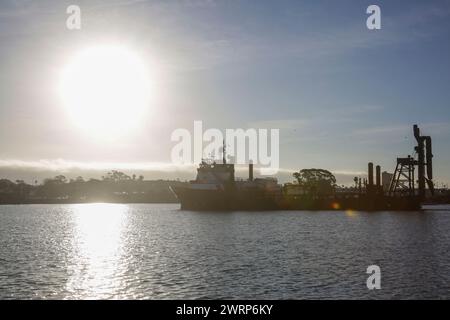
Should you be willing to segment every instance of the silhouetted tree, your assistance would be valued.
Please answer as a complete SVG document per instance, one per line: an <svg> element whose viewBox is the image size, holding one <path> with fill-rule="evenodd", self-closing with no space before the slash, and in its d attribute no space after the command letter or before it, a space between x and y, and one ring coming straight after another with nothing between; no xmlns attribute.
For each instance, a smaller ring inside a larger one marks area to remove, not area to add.
<svg viewBox="0 0 450 320"><path fill-rule="evenodd" d="M115 170L111 170L113 171L108 172L106 176L102 177L104 181L110 181L117 182L122 181L131 180L131 177L122 172Z"/></svg>
<svg viewBox="0 0 450 320"><path fill-rule="evenodd" d="M57 175L59 176L55 176L54 181L59 184L63 184L67 182L67 180L65 176L63 175Z"/></svg>
<svg viewBox="0 0 450 320"><path fill-rule="evenodd" d="M359 181L358 177L354 177L353 182L354 180L355 186L356 190L358 187L358 179Z"/></svg>
<svg viewBox="0 0 450 320"><path fill-rule="evenodd" d="M303 187L309 194L314 196L331 194L334 192L336 185L336 178L332 173L327 170L321 169L316 169L304 169L300 171L293 174L299 185Z"/></svg>

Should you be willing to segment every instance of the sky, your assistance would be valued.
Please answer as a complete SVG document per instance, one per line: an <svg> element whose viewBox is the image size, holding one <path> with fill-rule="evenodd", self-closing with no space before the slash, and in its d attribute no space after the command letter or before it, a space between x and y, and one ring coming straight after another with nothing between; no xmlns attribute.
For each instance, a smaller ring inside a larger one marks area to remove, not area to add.
<svg viewBox="0 0 450 320"><path fill-rule="evenodd" d="M439 183L450 183L450 1L362 1L358 0L322 1L198 0L150 1L128 0L57 1L3 0L0 7L0 177L31 181L59 173L69 176L98 176L110 168L142 174L147 178L172 178L191 179L195 177L194 167L186 171L171 167L172 132L179 127L193 130L193 121L202 120L204 128L280 128L280 180L289 180L292 171L307 168L324 168L335 172L340 183L351 183L355 175L364 175L369 161L382 166L382 170L394 171L396 158L413 154L414 140L411 126L417 122L425 135L433 137L435 180ZM112 140L103 141L72 122L56 90L61 72L76 52L100 44L119 44L138 54L145 62L153 84L148 113L139 126ZM371 3L381 7L382 30L368 30L366 9ZM82 26L80 30L68 30L66 8L73 3L81 8Z"/></svg>

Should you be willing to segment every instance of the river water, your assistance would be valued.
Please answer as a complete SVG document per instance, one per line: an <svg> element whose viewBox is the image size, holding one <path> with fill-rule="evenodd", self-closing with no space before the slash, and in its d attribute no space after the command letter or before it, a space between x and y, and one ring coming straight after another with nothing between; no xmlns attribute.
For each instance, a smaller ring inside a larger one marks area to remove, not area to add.
<svg viewBox="0 0 450 320"><path fill-rule="evenodd" d="M284 212L240 212L224 213L180 211L178 205L158 204L81 204L77 205L34 205L0 206L0 299L262 299L413 299L450 298L450 206L431 207L421 212ZM366 281L369 276L366 272L369 265L378 265L381 270L381 290L368 290Z"/></svg>

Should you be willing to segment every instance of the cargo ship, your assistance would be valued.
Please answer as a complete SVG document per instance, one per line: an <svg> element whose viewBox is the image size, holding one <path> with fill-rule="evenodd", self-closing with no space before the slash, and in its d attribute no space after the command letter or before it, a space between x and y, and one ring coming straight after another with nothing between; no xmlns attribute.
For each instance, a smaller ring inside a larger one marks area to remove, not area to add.
<svg viewBox="0 0 450 320"><path fill-rule="evenodd" d="M174 193L181 203L181 210L206 210L223 211L244 210L248 211L257 210L276 210L280 208L280 203L282 199L282 189L276 178L253 178L253 164L249 163L249 178L245 180L235 178L235 168L234 164L227 163L225 153L225 146L222 164L212 160L202 160L197 170L197 175L195 180L189 182L188 186L175 186L171 188Z"/></svg>

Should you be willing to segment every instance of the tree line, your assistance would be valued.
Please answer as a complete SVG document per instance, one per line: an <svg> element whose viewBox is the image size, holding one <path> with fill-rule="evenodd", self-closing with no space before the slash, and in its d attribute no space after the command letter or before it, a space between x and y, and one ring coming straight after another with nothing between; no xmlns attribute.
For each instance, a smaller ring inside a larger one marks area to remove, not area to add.
<svg viewBox="0 0 450 320"><path fill-rule="evenodd" d="M47 178L40 184L29 184L21 180L12 181L5 179L0 179L0 203L66 203L89 202L174 202L178 201L169 188L172 186L184 184L184 182L169 180L144 180L144 176L140 175L128 175L120 171L114 170L107 173L99 179L78 177L69 179L62 175L58 175L52 178Z"/></svg>

